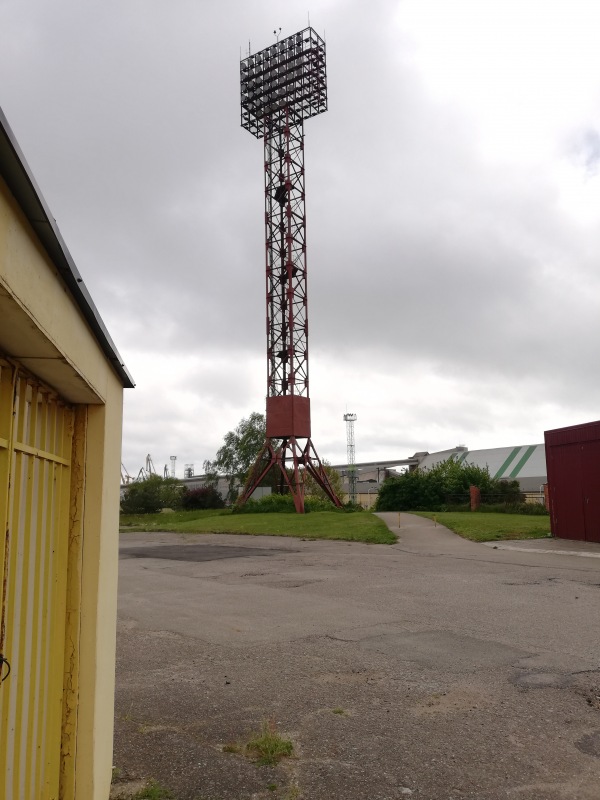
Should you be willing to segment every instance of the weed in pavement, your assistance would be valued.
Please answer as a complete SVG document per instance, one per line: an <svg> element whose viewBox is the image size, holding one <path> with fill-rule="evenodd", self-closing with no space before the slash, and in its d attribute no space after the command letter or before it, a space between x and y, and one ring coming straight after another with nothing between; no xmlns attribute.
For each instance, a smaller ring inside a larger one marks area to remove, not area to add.
<svg viewBox="0 0 600 800"><path fill-rule="evenodd" d="M291 756L293 749L293 743L289 740L283 739L276 729L274 721L263 723L262 731L251 738L246 747L246 752L250 755L255 758L257 764L262 765L276 765L282 758Z"/></svg>
<svg viewBox="0 0 600 800"><path fill-rule="evenodd" d="M299 800L300 796L300 789L296 784L292 784L289 788L286 794L282 800Z"/></svg>
<svg viewBox="0 0 600 800"><path fill-rule="evenodd" d="M163 787L155 781L151 780L146 787L142 789L133 796L132 800L174 800L170 791Z"/></svg>

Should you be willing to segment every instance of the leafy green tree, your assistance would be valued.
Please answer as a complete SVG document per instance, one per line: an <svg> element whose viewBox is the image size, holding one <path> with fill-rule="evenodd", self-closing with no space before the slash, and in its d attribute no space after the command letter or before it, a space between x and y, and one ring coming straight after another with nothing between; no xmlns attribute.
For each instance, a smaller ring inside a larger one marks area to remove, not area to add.
<svg viewBox="0 0 600 800"><path fill-rule="evenodd" d="M331 466L326 460L322 460L323 466L332 488L339 499L343 501L344 490L340 473ZM305 495L309 497L330 501L325 491L321 488L310 474L306 471L305 480Z"/></svg>
<svg viewBox="0 0 600 800"><path fill-rule="evenodd" d="M141 481L137 481L131 484L126 488L124 497L121 501L121 512L133 514L155 513L164 508L176 508L180 507L183 488L181 481L171 477L164 478L154 474Z"/></svg>
<svg viewBox="0 0 600 800"><path fill-rule="evenodd" d="M176 509L181 507L181 498L183 493L184 487L183 483L179 479L172 477L162 478L162 486L160 490L160 495L162 502L162 508L167 508Z"/></svg>
<svg viewBox="0 0 600 800"><path fill-rule="evenodd" d="M208 479L207 483L214 483L219 475L227 476L229 480L228 500L234 502L237 497L239 487L243 485L265 441L266 435L266 424L265 415L253 411L248 418L243 418L234 430L229 432L225 435L223 444L219 449L214 460L204 462L204 470Z"/></svg>
<svg viewBox="0 0 600 800"><path fill-rule="evenodd" d="M266 420L264 415L254 411L248 418L243 418L234 430L227 433L224 438L223 444L219 449L214 460L204 461L205 485L215 487L219 476L227 476L229 485L227 499L233 503L237 498L240 489L244 484L266 440ZM306 495L314 498L330 500L309 474L305 476ZM340 474L324 461L323 463L327 474L334 490L341 498L343 491ZM280 474L273 469L262 481L262 485L269 486L276 491L279 485ZM288 475L292 478L292 471L288 469Z"/></svg>

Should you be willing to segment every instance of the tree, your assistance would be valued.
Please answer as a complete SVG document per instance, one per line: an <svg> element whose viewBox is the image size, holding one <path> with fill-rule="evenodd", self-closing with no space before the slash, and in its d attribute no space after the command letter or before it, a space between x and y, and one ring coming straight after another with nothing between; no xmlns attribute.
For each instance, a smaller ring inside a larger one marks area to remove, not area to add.
<svg viewBox="0 0 600 800"><path fill-rule="evenodd" d="M145 479L128 485L121 503L121 509L123 513L155 513L164 508L176 508L180 507L183 488L182 482L173 477L164 478L153 473Z"/></svg>
<svg viewBox="0 0 600 800"><path fill-rule="evenodd" d="M334 492L342 502L344 491L340 473L331 466L326 460L322 460L322 464L331 486ZM331 500L323 489L317 483L307 470L305 476L305 495L308 497L314 497L323 500Z"/></svg>
<svg viewBox="0 0 600 800"><path fill-rule="evenodd" d="M225 504L221 496L212 485L184 491L181 500L181 507L186 510L209 509L214 509L223 508Z"/></svg>
<svg viewBox="0 0 600 800"><path fill-rule="evenodd" d="M229 480L228 500L233 503L237 497L239 489L246 481L248 474L265 442L266 436L266 424L265 415L253 411L248 418L243 418L234 430L229 432L225 435L223 444L219 449L214 460L204 462L204 470L208 479L206 484L214 483L218 475L226 475Z"/></svg>

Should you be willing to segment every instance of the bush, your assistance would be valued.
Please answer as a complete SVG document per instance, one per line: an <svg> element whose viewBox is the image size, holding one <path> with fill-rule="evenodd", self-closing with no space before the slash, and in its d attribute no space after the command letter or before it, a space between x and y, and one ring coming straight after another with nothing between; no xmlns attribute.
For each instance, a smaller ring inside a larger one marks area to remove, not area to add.
<svg viewBox="0 0 600 800"><path fill-rule="evenodd" d="M243 506L233 506L233 513L296 513L293 498L291 494L273 494L264 496L258 500L249 499ZM305 497L305 513L320 511L341 511L346 509L339 509L332 504L329 500L324 500L313 497Z"/></svg>
<svg viewBox="0 0 600 800"><path fill-rule="evenodd" d="M351 501L349 501L342 505L342 509L345 513L362 512L365 510L362 505L358 503L354 503Z"/></svg>
<svg viewBox="0 0 600 800"><path fill-rule="evenodd" d="M157 475L151 475L144 480L134 482L126 488L124 496L121 501L121 509L122 513L135 514L156 513L165 508L176 509L180 507L183 487L180 481L174 478L163 478Z"/></svg>
<svg viewBox="0 0 600 800"><path fill-rule="evenodd" d="M520 503L490 504L482 504L477 511L484 513L513 513L531 515L547 516L549 513L544 504L534 503L527 503L524 502Z"/></svg>
<svg viewBox="0 0 600 800"><path fill-rule="evenodd" d="M470 501L465 503L446 503L440 506L439 511L442 512L470 512Z"/></svg>
<svg viewBox="0 0 600 800"><path fill-rule="evenodd" d="M490 476L488 469L467 463L459 464L452 458L429 469L417 469L406 472L400 476L386 479L380 489L375 507L377 511L401 511L418 510L433 511L469 509L469 487L473 485L480 489L482 503L498 502L503 508L522 504L523 498L517 481L496 480Z"/></svg>
<svg viewBox="0 0 600 800"><path fill-rule="evenodd" d="M344 491L342 480L340 473L335 469L324 459L322 462L323 469L333 491L341 501ZM317 483L308 470L305 470L304 474L305 490L305 497L315 498L329 502L329 497L322 487Z"/></svg>
<svg viewBox="0 0 600 800"><path fill-rule="evenodd" d="M190 490L184 489L181 498L181 508L188 510L217 509L225 507L224 501L219 492L213 487L202 487Z"/></svg>
<svg viewBox="0 0 600 800"><path fill-rule="evenodd" d="M544 516L549 516L549 511L544 504L538 503L523 503L518 507L520 508L519 513L537 516L537 515Z"/></svg>
<svg viewBox="0 0 600 800"><path fill-rule="evenodd" d="M242 506L234 505L231 513L294 513L295 509L292 496L288 494L282 495L273 493L269 495L264 496L258 500L250 499Z"/></svg>

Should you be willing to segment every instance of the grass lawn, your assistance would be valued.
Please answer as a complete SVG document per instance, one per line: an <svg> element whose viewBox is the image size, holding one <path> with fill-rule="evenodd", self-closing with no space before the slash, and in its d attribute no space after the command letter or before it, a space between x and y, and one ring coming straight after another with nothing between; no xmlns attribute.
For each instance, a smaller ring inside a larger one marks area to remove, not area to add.
<svg viewBox="0 0 600 800"><path fill-rule="evenodd" d="M478 542L521 539L544 538L550 535L550 516L534 516L518 514L465 512L411 512L430 519L436 518L438 522L463 537Z"/></svg>
<svg viewBox="0 0 600 800"><path fill-rule="evenodd" d="M396 537L379 518L368 512L347 513L331 512L314 512L303 515L288 513L267 513L233 514L228 510L212 510L136 515L121 515L120 532L137 531L174 531L184 533L228 533L298 537L308 539L329 539L384 544L391 544L397 541Z"/></svg>

